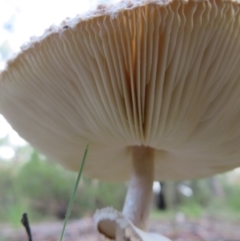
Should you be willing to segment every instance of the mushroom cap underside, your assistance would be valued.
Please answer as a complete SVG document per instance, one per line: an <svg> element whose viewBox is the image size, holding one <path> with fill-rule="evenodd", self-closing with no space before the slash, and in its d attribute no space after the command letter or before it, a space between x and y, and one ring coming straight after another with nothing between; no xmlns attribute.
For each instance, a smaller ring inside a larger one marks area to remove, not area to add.
<svg viewBox="0 0 240 241"><path fill-rule="evenodd" d="M239 2L214 0L204 1L150 1L122 2L114 7L100 7L94 14L65 21L60 27L52 27L42 37L34 39L14 60L8 62L8 67L0 74L0 111L19 134L45 155L73 170L78 170L86 144L90 143L90 147L84 172L89 176L106 180L126 180L131 173L132 146L145 146L154 149L155 161L155 179L159 180L199 178L226 171L240 166L240 40L240 6Z"/></svg>

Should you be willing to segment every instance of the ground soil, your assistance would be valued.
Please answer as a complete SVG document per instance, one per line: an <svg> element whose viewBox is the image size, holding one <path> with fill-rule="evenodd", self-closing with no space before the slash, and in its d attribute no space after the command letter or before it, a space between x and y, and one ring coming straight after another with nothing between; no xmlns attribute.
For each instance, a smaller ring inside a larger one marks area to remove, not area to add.
<svg viewBox="0 0 240 241"><path fill-rule="evenodd" d="M174 241L240 241L240 222L228 222L228 221L211 218L193 219L185 219L179 220L152 220L150 223L150 231L159 233L168 237ZM64 237L64 241L98 241L103 240L95 230L93 222L91 218L84 218L84 219L68 222L66 231ZM63 222L44 222L46 223L35 224L31 225L33 241L58 241L63 226ZM28 241L24 228L13 229L11 226L2 225L0 227L0 241Z"/></svg>

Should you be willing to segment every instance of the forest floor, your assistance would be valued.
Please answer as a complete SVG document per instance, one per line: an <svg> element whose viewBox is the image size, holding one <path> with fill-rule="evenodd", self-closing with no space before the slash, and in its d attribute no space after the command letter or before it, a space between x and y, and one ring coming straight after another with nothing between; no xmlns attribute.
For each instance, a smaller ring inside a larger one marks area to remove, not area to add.
<svg viewBox="0 0 240 241"><path fill-rule="evenodd" d="M162 234L174 241L240 241L240 221L236 222L216 219L217 218L209 218L193 219L186 218L181 220L157 220L155 219L150 221L150 231ZM98 234L95 229L92 218L84 218L84 219L68 222L64 237L64 241L98 241L103 240ZM33 241L58 241L62 230L63 222L44 222L46 223L32 224L31 226ZM6 225L0 225L0 241L27 241L28 239L26 234L24 228L15 229Z"/></svg>

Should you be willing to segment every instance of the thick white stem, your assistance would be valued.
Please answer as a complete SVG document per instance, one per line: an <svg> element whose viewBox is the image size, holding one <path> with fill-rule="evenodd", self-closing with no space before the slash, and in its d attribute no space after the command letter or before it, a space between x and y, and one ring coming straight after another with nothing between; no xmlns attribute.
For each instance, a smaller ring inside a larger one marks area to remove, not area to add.
<svg viewBox="0 0 240 241"><path fill-rule="evenodd" d="M99 232L107 237L116 241L127 241L125 240L134 241L171 241L165 237L158 234L150 233L144 231L147 227L147 222L149 214L152 194L152 186L154 174L154 152L151 148L143 147L133 147L133 167L132 174L130 179L129 186L123 210L123 214L111 208L107 208L97 211L94 216L95 221Z"/></svg>
<svg viewBox="0 0 240 241"><path fill-rule="evenodd" d="M147 230L147 221L149 214L152 195L152 188L154 172L154 152L151 148L140 146L142 147L133 147L133 167L132 174L130 180L125 202L123 210L123 215L127 218L136 226L142 230Z"/></svg>

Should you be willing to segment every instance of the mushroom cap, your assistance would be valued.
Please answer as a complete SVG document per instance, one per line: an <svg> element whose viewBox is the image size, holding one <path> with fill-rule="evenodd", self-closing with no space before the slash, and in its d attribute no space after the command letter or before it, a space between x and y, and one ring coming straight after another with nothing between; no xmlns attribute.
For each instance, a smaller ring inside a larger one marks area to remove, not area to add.
<svg viewBox="0 0 240 241"><path fill-rule="evenodd" d="M95 12L67 20L59 27L53 26L41 37L33 39L16 58L9 62L7 68L0 74L0 111L19 134L45 155L73 170L78 170L86 143L91 144L85 167L85 174L99 179L120 181L128 179L131 172L132 147L143 145L155 149L155 180L177 180L203 177L229 170L240 165L240 3L235 1L207 0L198 1L164 0L139 0L122 2L112 6L100 6Z"/></svg>

